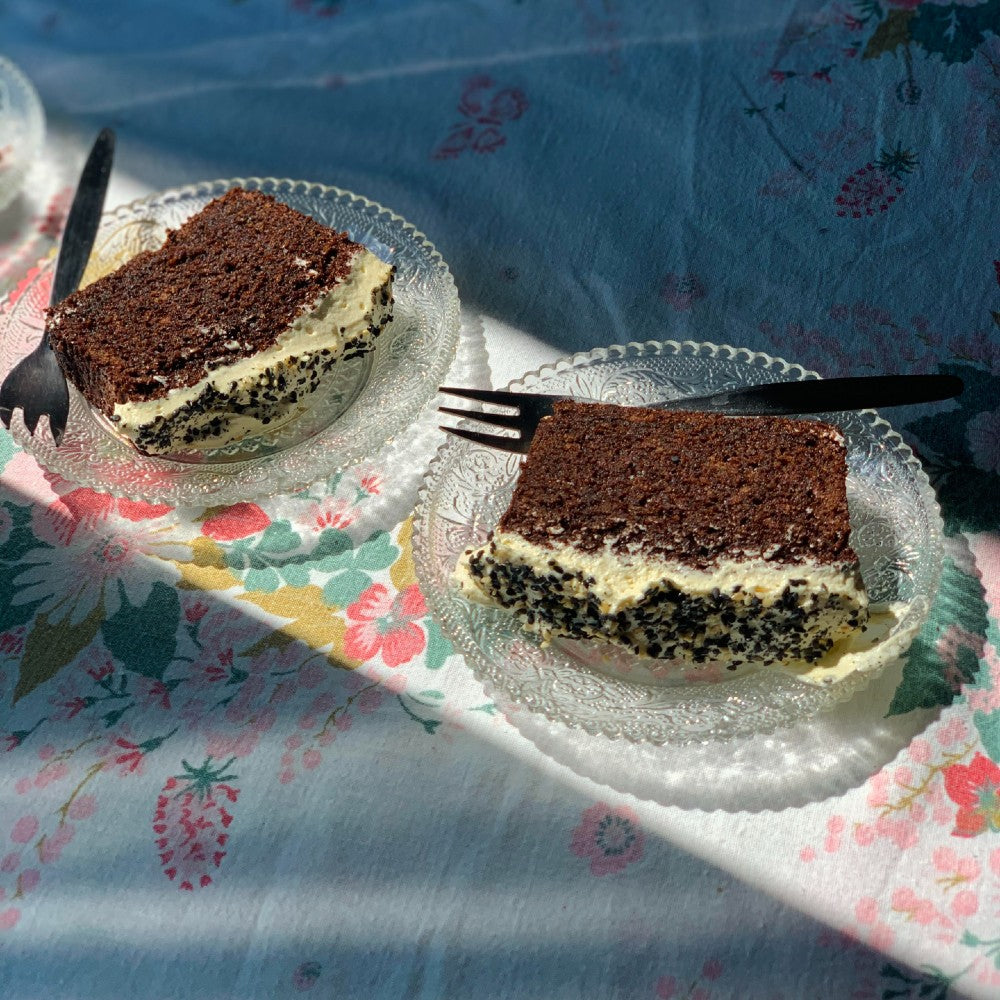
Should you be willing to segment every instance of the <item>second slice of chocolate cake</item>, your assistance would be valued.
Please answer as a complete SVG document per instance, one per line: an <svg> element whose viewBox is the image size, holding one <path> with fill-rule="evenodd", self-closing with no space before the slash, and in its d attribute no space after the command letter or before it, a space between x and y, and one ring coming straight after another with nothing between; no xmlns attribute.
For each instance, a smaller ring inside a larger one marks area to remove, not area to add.
<svg viewBox="0 0 1000 1000"><path fill-rule="evenodd" d="M850 536L846 488L846 452L840 431L824 423L775 417L744 418L564 401L539 425L507 511L482 547L465 551L456 570L456 580L467 598L513 610L525 628L547 640L555 636L609 641L651 658L728 665L815 662L838 640L858 631L868 619L868 603Z"/></svg>
<svg viewBox="0 0 1000 1000"><path fill-rule="evenodd" d="M47 326L52 345L66 375L94 408L104 413L141 452L158 454L213 448L263 433L296 415L336 362L367 352L392 317L392 267L352 240L262 193L234 187L169 234L162 248L141 253L113 272L78 291L50 310Z"/></svg>

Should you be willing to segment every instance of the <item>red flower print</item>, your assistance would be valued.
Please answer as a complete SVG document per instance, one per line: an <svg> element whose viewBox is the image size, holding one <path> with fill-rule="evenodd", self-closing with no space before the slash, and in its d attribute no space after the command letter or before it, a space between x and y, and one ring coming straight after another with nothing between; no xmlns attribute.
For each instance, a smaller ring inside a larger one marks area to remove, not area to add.
<svg viewBox="0 0 1000 1000"><path fill-rule="evenodd" d="M475 136L472 142L472 148L478 153L492 152L501 146L506 143L506 138L501 134L497 128L491 126L486 128Z"/></svg>
<svg viewBox="0 0 1000 1000"><path fill-rule="evenodd" d="M1000 767L982 753L976 753L969 765L953 764L944 770L944 785L949 798L959 806L955 819L955 826L952 832L954 836L971 837L987 831L1000 832Z"/></svg>
<svg viewBox="0 0 1000 1000"><path fill-rule="evenodd" d="M455 128L446 139L440 143L433 154L435 159L444 159L455 158L471 146L476 130L473 125L462 125Z"/></svg>
<svg viewBox="0 0 1000 1000"><path fill-rule="evenodd" d="M902 181L904 176L914 170L917 164L917 156L913 153L898 146L893 150L884 149L875 163L868 163L848 176L842 184L839 192L835 198L836 214L841 217L859 218L886 211L905 190Z"/></svg>
<svg viewBox="0 0 1000 1000"><path fill-rule="evenodd" d="M157 835L156 844L164 874L182 890L189 891L209 885L212 881L211 871L219 868L225 855L233 814L226 808L236 803L240 791L229 783L237 776L225 773L235 758L215 767L210 757L198 768L182 761L184 773L167 779L157 800L152 829Z"/></svg>
<svg viewBox="0 0 1000 1000"><path fill-rule="evenodd" d="M522 116L527 107L527 101L522 91L514 88L506 88L494 96L490 102L487 117L497 123L516 120Z"/></svg>
<svg viewBox="0 0 1000 1000"><path fill-rule="evenodd" d="M466 81L456 110L469 121L461 121L453 125L447 137L439 143L432 155L436 159L453 159L466 150L478 153L491 153L506 143L506 137L502 131L503 124L521 118L529 105L523 90L509 87L496 90L492 78L481 74Z"/></svg>
<svg viewBox="0 0 1000 1000"><path fill-rule="evenodd" d="M706 296L706 289L700 278L694 273L678 274L670 271L665 277L660 288L660 298L677 311L689 311L694 304Z"/></svg>
<svg viewBox="0 0 1000 1000"><path fill-rule="evenodd" d="M361 594L358 601L348 607L347 618L354 623L347 628L344 639L344 651L350 658L362 661L370 659L380 652L387 666L396 667L409 661L424 649L426 642L425 633L414 621L427 615L426 605L417 585L412 585L404 591L393 596L383 584L374 584Z"/></svg>
<svg viewBox="0 0 1000 1000"><path fill-rule="evenodd" d="M631 863L643 857L644 837L637 816L633 810L624 806L615 809L604 803L597 803L583 813L580 824L574 829L571 844L571 852L581 858L589 859L591 874L599 876L622 871Z"/></svg>
<svg viewBox="0 0 1000 1000"><path fill-rule="evenodd" d="M209 517L202 524L202 534L218 542L234 541L262 531L268 527L271 521L268 515L256 504L249 502L241 502L225 508Z"/></svg>
<svg viewBox="0 0 1000 1000"><path fill-rule="evenodd" d="M322 967L320 963L313 961L307 961L297 967L292 976L292 982L297 991L304 992L310 990L319 978L322 971Z"/></svg>

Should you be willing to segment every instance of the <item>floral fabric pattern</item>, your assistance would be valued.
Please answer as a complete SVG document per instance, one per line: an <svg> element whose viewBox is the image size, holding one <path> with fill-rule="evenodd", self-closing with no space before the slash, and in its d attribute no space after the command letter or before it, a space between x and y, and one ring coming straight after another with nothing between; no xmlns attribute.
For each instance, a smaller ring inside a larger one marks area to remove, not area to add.
<svg viewBox="0 0 1000 1000"><path fill-rule="evenodd" d="M775 355L825 376L947 372L965 383L957 399L881 412L916 454L937 495L945 531L940 592L909 653L853 701L789 730L734 743L637 748L564 730L482 689L431 614L414 567L411 518L422 472L441 439L430 411L362 465L287 496L248 495L229 507L181 508L84 489L46 470L0 428L0 950L4 997L97 1000L113 997L523 997L628 996L685 1000L938 1000L1000 996L1000 205L1000 0L818 0L700 5L581 0L408 4L384 0L300 0L130 5L111 0L86 13L66 0L0 5L4 50L35 79L50 118L47 151L0 222L0 360L5 310L22 295L45 296L30 280L61 236L89 125L114 124L121 147L108 205L211 176L280 176L343 186L392 208L430 236L452 269L463 300L463 356L445 384L497 385L583 349L641 340L710 341ZM404 325L417 290L399 282L397 304Z"/></svg>

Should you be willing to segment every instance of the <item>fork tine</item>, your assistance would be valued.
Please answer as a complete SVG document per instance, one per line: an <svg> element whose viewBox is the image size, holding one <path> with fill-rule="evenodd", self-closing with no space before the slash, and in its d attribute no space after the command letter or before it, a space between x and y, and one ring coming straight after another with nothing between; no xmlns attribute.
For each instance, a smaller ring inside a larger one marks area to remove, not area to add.
<svg viewBox="0 0 1000 1000"><path fill-rule="evenodd" d="M459 417L463 417L495 426L516 429L520 429L525 419L518 414L496 413L489 413L481 411L474 411L442 406L437 408L439 412Z"/></svg>
<svg viewBox="0 0 1000 1000"><path fill-rule="evenodd" d="M35 430L39 420L42 415L42 411L35 398L32 396L24 401L22 408L22 413L24 424L30 435L34 435Z"/></svg>
<svg viewBox="0 0 1000 1000"><path fill-rule="evenodd" d="M457 387L439 386L438 391L444 393L476 401L508 406L519 406L524 398L525 394L501 390L485 390Z"/></svg>
<svg viewBox="0 0 1000 1000"><path fill-rule="evenodd" d="M530 440L525 440L524 438L485 434L460 428L441 426L440 429L450 434L477 444L513 453L526 454L530 446Z"/></svg>
<svg viewBox="0 0 1000 1000"><path fill-rule="evenodd" d="M49 414L49 427L56 447L60 447L64 434L68 417L68 413L60 411Z"/></svg>

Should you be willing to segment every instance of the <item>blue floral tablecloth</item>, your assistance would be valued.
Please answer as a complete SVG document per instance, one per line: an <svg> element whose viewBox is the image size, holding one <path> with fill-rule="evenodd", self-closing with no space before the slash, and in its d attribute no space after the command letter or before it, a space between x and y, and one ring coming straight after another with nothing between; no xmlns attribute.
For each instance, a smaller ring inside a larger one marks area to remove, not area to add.
<svg viewBox="0 0 1000 1000"><path fill-rule="evenodd" d="M462 344L449 380L499 385L572 352L638 339L695 339L769 352L829 376L900 371L957 373L967 386L959 400L886 413L924 463L941 505L947 538L941 594L908 659L847 705L771 736L676 749L631 748L564 729L487 696L429 614L413 567L411 515L421 474L441 440L433 414L361 465L299 493L208 509L118 498L59 478L0 432L0 996L14 1000L266 997L639 997L686 1000L1000 997L1000 46L1000 0L790 0L779 2L307 0L207 0L166 4L9 0L0 5L0 49L33 79L47 109L47 143L18 200L0 215L0 326L57 241L84 152L98 127L113 125L120 141L110 202L214 177L293 177L340 186L389 206L430 236L452 268L463 303Z"/></svg>

